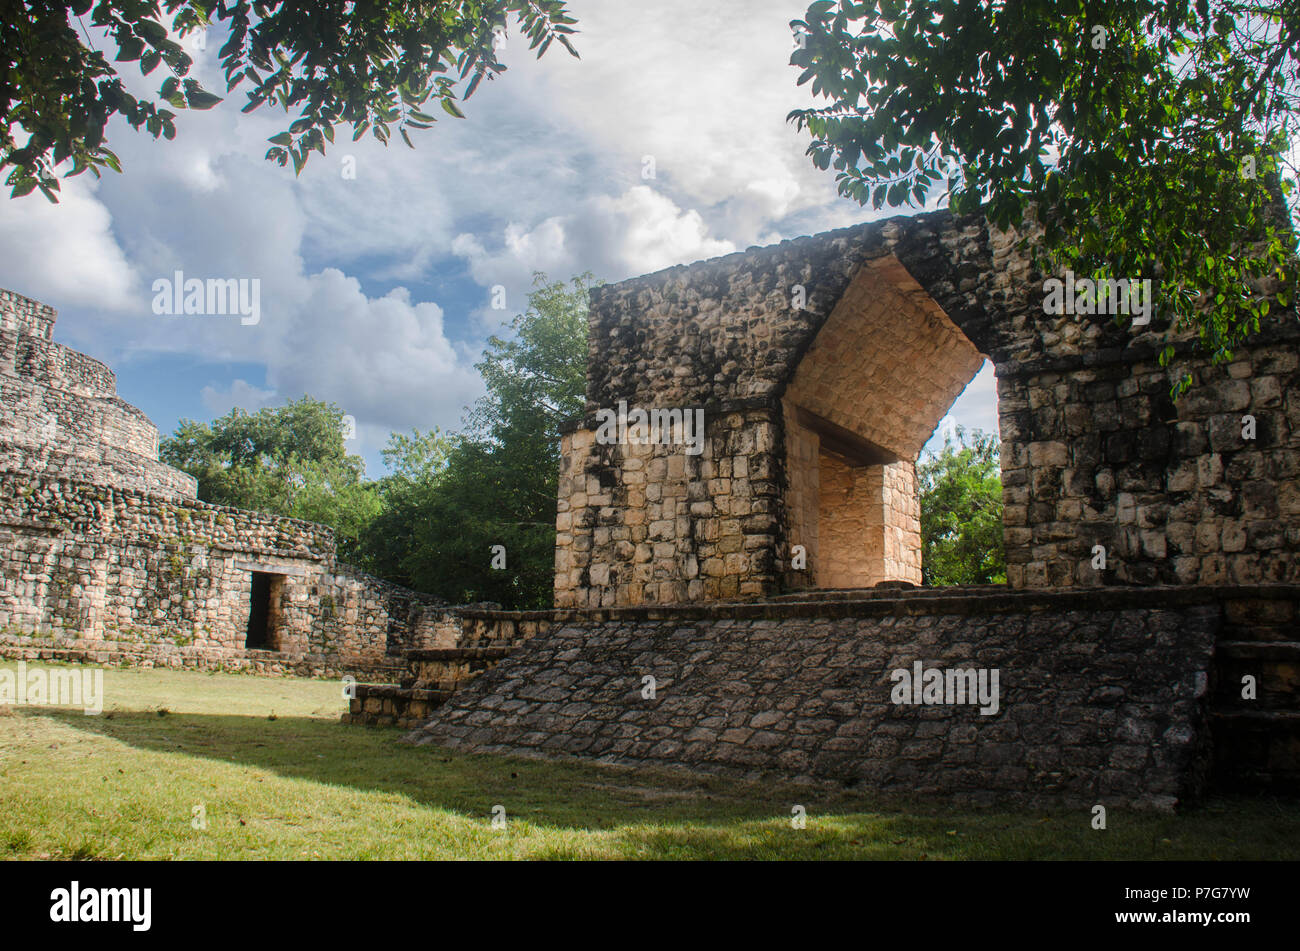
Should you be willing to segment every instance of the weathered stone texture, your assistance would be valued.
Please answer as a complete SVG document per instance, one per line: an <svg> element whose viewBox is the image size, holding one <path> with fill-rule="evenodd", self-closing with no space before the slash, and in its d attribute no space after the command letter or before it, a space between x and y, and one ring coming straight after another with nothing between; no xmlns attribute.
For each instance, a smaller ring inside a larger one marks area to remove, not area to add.
<svg viewBox="0 0 1300 951"><path fill-rule="evenodd" d="M158 431L142 412L117 398L113 373L97 361L51 342L55 311L8 291L0 291L0 633L0 654L54 658L103 657L108 661L271 672L343 670L388 677L401 650L457 641L460 617L440 601L384 582L337 562L333 535L325 526L197 502L193 477L158 462ZM265 649L248 645L254 571L272 577Z"/></svg>
<svg viewBox="0 0 1300 951"><path fill-rule="evenodd" d="M1128 803L1164 809L1197 792L1203 780L1209 667L1223 612L1217 601L1181 601L1177 595L1152 589L1138 598L1096 594L916 596L855 602L700 608L594 611L537 636L458 694L412 739L451 747L544 756L578 756L622 764L671 765L752 777L776 775L831 780L888 792L930 794L992 804L1061 799L1082 803ZM891 670L908 669L918 660L926 667L999 669L1000 711L988 717L969 705L900 706L891 702ZM646 676L655 678L655 698L644 697Z"/></svg>
<svg viewBox="0 0 1300 951"><path fill-rule="evenodd" d="M1241 350L1231 365L1215 368L1188 350L1166 370L1140 351L1121 361L1001 376L999 384L1008 581L1015 586L1126 584L1190 584L1292 582L1300 576L1300 401L1292 395L1300 384L1295 335L1290 327L1271 327L1269 333ZM1197 386L1175 403L1169 396L1170 385L1184 372L1191 372ZM1106 569L1093 567L1093 550L1098 544L1106 549ZM1255 419L1255 438L1243 438L1247 415Z"/></svg>
<svg viewBox="0 0 1300 951"><path fill-rule="evenodd" d="M679 445L599 445L591 430L579 430L562 436L557 516L556 607L588 606L758 595L775 581L777 464L775 455L777 424L771 410L725 412L707 419L703 450L697 457L683 453Z"/></svg>
<svg viewBox="0 0 1300 951"><path fill-rule="evenodd" d="M785 399L904 459L914 460L942 417L984 363L978 350L907 274L893 256L864 262L801 358L784 391Z"/></svg>
<svg viewBox="0 0 1300 951"><path fill-rule="evenodd" d="M335 562L333 536L323 525L85 483L0 477L0 630L39 637L76 636L85 641L190 646L239 652L245 650L253 570L281 578L273 608L271 648L287 656L317 654L337 657L336 666L374 667L402 649L432 643L448 609L439 601L394 586Z"/></svg>
<svg viewBox="0 0 1300 951"><path fill-rule="evenodd" d="M1044 314L1042 280L1012 234L943 212L875 222L671 269L592 291L586 415L565 433L557 522L556 605L591 607L771 595L783 589L920 581L914 462L942 416L987 356L998 374L1008 580L1013 587L1161 583L1188 584L1300 580L1300 490L1300 398L1296 314L1279 309L1228 367L1214 367L1180 335L1171 367L1158 364L1165 330L1117 325L1110 317ZM701 456L685 456L682 446L630 447L597 443L595 414L622 402L637 408L704 408L708 438ZM1176 404L1168 393L1183 372L1193 373L1198 385ZM1106 570L1091 568L1096 545L1106 547ZM809 556L803 571L790 564L796 544ZM1247 414L1257 421L1253 441L1240 435Z"/></svg>
<svg viewBox="0 0 1300 951"><path fill-rule="evenodd" d="M553 612L507 612L466 606L459 610L455 631L435 648L406 650L403 655L403 669L389 678L399 683L355 685L347 713L342 716L342 723L375 726L417 727L427 721L434 711L475 679L520 648L528 640L550 630L556 622Z"/></svg>

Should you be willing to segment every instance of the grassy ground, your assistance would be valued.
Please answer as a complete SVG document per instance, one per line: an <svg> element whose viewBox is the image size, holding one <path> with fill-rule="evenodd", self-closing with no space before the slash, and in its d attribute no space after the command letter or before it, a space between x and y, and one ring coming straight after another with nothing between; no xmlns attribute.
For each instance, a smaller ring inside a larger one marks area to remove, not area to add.
<svg viewBox="0 0 1300 951"><path fill-rule="evenodd" d="M344 703L337 683L188 672L106 669L104 715L50 708L0 707L0 856L11 858L386 859L471 858L778 858L813 859L1300 858L1300 802L1217 800L1177 816L1142 815L1111 809L1106 832L1092 830L1089 812L985 812L723 780L466 754L400 743L401 730L340 726ZM807 807L806 829L793 829L790 819L793 804ZM492 809L505 806L506 829L492 828ZM206 828L194 828L197 805L206 813Z"/></svg>

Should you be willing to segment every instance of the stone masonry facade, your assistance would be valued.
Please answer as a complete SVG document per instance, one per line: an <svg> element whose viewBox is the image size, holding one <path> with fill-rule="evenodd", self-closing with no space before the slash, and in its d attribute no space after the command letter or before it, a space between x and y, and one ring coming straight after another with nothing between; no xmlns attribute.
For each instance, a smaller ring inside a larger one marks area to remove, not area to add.
<svg viewBox="0 0 1300 951"><path fill-rule="evenodd" d="M0 626L0 654L31 658L76 659L277 672L394 677L406 668L399 657L404 649L454 647L463 630L458 612L438 600L384 582L337 561L333 533L317 524L197 502L195 479L158 461L158 432L144 414L117 397L114 373L99 362L51 341L55 310L9 291L0 291Z"/></svg>
<svg viewBox="0 0 1300 951"><path fill-rule="evenodd" d="M1043 280L1018 245L1019 235L992 230L985 222L938 212L875 222L683 266L594 290L591 301L586 412L562 433L555 591L557 608L591 608L769 596L785 591L921 581L915 465L920 449L986 357L997 372L1008 582L1014 588L1157 584L1292 582L1300 580L1300 324L1281 309L1227 366L1215 367L1181 337L1168 368L1158 362L1167 331L1116 325L1111 317L1044 314ZM702 408L706 414L702 452L686 455L681 445L601 442L597 414L620 404L645 408ZM1174 402L1170 387L1187 371L1196 380L1192 392ZM1105 568L1093 568L1096 545L1106 551Z"/></svg>
<svg viewBox="0 0 1300 951"><path fill-rule="evenodd" d="M1300 781L1300 324L1280 308L1227 366L1217 366L1166 328L1046 312L1044 285L1014 235L943 212L874 222L659 272L592 291L585 414L562 432L553 622L444 703L410 740L462 749L818 781L991 804L1064 801L1170 808L1210 788L1296 792ZM986 358L997 373L1008 585L975 588L921 588L917 454ZM890 688L897 672L919 669L999 673L1000 707L986 712L952 697L933 704L901 704ZM607 426L612 409L704 411L702 437L623 438ZM1169 394L1185 372L1195 387L1177 402ZM1176 348L1167 368L1158 358L1167 340ZM1246 675L1260 692L1245 696Z"/></svg>
<svg viewBox="0 0 1300 951"><path fill-rule="evenodd" d="M862 593L851 599L588 610L568 617L475 681L411 739L420 743L538 757L579 757L620 764L694 769L755 779L778 776L993 805L1052 802L1124 804L1166 810L1201 794L1209 781L1213 723L1217 724L1229 775L1244 771L1232 757L1250 745L1224 727L1259 726L1260 712L1241 713L1240 678L1216 685L1215 644L1239 636L1231 622L1250 616L1285 617L1292 632L1300 586L1253 586L1015 592L995 589ZM922 668L999 670L999 709L985 714L975 703L898 704L892 673ZM1263 758L1294 791L1300 764L1292 748ZM1294 665L1267 681L1294 700Z"/></svg>

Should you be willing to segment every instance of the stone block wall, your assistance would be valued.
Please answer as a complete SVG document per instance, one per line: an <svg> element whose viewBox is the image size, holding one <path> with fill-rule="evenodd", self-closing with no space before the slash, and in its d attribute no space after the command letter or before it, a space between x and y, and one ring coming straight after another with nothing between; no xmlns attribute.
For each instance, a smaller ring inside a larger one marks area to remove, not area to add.
<svg viewBox="0 0 1300 951"><path fill-rule="evenodd" d="M148 462L162 481L168 468L158 462L159 433L152 423L141 411L115 397L86 397L74 392L57 390L32 384L22 380L0 377L0 425L6 443L36 454L51 452L74 456L107 465L103 451L106 447L123 456L135 455Z"/></svg>
<svg viewBox="0 0 1300 951"><path fill-rule="evenodd" d="M57 313L51 306L0 287L0 332L22 333L39 339L50 340Z"/></svg>
<svg viewBox="0 0 1300 951"><path fill-rule="evenodd" d="M700 455L686 455L681 446L654 444L599 445L594 422L562 435L557 518L556 607L589 607L758 595L774 584L775 572L778 424L771 409L737 407L706 410L704 444Z"/></svg>
<svg viewBox="0 0 1300 951"><path fill-rule="evenodd" d="M1018 587L1118 584L1197 584L1295 582L1300 577L1300 399L1295 396L1300 380L1297 328L1277 323L1258 341L1241 349L1232 365L1216 367L1184 346L1168 369L1159 367L1151 346L1098 354L1092 361L1040 361L1001 371L999 383L1008 582ZM1176 402L1170 398L1171 384L1188 371L1197 385ZM1105 568L1094 567L1095 545L1105 549Z"/></svg>
<svg viewBox="0 0 1300 951"><path fill-rule="evenodd" d="M0 351L4 356L4 366L16 375L32 384L89 398L110 398L116 396L116 377L112 370L98 360L42 337L0 330Z"/></svg>
<svg viewBox="0 0 1300 951"><path fill-rule="evenodd" d="M560 620L454 696L412 740L457 748L645 766L676 766L753 778L776 776L825 780L892 793L933 795L997 806L1055 801L1168 809L1199 794L1206 783L1211 742L1208 722L1215 642L1225 624L1225 604L1294 604L1300 589L1284 589L1151 588L1115 591L993 593L987 588L951 596L923 591L844 601L611 609ZM895 670L913 671L919 662L923 669L999 671L998 710L986 715L976 703L897 704ZM646 676L654 677L654 696L644 693Z"/></svg>
<svg viewBox="0 0 1300 951"><path fill-rule="evenodd" d="M485 648L489 649L518 647L531 638L550 629L554 619L553 611L516 612L485 609L475 605L466 605L456 609L457 623L456 639L441 646L469 649Z"/></svg>
<svg viewBox="0 0 1300 951"><path fill-rule="evenodd" d="M333 658L336 666L360 671L385 665L389 656L409 648L435 645L441 628L459 622L445 604L335 563L333 535L321 525L186 500L167 499L132 490L35 478L26 481L0 475L0 630L36 640L73 639L85 644L164 644L236 655L247 650L254 571L274 577L268 649L286 658L315 655Z"/></svg>
<svg viewBox="0 0 1300 951"><path fill-rule="evenodd" d="M785 497L784 504L787 548L783 562L785 571L782 579L786 588L817 587L816 571L821 562L820 512L821 504L821 446L817 434L797 424L795 406L786 399L782 404L782 422L785 435L784 450ZM795 561L796 546L802 546L805 560L801 564Z"/></svg>
<svg viewBox="0 0 1300 951"><path fill-rule="evenodd" d="M881 485L878 495L883 501L875 511L879 512L884 548L885 580L900 580L919 585L921 581L921 542L919 493L915 463L901 460L895 463L880 466L878 471Z"/></svg>
<svg viewBox="0 0 1300 951"><path fill-rule="evenodd" d="M942 212L876 222L670 269L592 291L586 416L564 436L557 522L556 605L593 607L771 595L787 589L920 581L919 512L913 464L937 424L986 357L998 376L1008 582L1013 587L1300 580L1300 503L1292 490L1300 460L1296 314L1279 308L1230 367L1211 367L1181 333L1117 323L1108 316L1079 317L1045 312L1043 280L1019 246L1020 235ZM655 473L626 448L595 445L595 413L622 403L643 408L705 407L710 438L701 457L684 457L681 447L655 447ZM1177 403L1169 397L1174 379L1189 368L1198 385ZM743 447L745 477L723 475L725 460L737 465L729 446ZM1158 354L1168 339L1177 347L1174 365L1161 368ZM1256 438L1242 440L1243 415L1256 419ZM628 523L629 518L657 523L656 538ZM1097 545L1106 548L1106 569L1090 567ZM790 562L796 544L809 556L802 571ZM704 569L696 545L717 542ZM827 522L823 508L833 496L841 509Z"/></svg>
<svg viewBox="0 0 1300 951"><path fill-rule="evenodd" d="M346 672L387 677L402 668L393 660L406 650L433 646L459 637L459 614L438 600L384 582L337 562L331 530L311 523L197 502L195 479L158 461L158 430L142 412L116 397L115 375L101 363L53 342L54 309L8 291L0 291L0 653L10 655L278 672ZM255 584L265 582L266 605L256 604Z"/></svg>
<svg viewBox="0 0 1300 951"><path fill-rule="evenodd" d="M0 472L44 475L98 484L127 486L164 496L195 498L197 480L158 461L159 433L145 414L116 396L116 376L102 363L50 340L56 315L53 309L9 291L0 290Z"/></svg>

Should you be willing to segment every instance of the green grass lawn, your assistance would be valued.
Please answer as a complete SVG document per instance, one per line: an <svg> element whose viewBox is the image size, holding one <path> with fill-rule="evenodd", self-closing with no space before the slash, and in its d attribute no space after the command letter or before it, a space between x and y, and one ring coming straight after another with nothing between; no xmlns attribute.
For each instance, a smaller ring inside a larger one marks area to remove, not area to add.
<svg viewBox="0 0 1300 951"><path fill-rule="evenodd" d="M103 716L54 708L0 707L0 854L7 858L192 859L704 858L815 859L1300 858L1300 802L1220 799L1173 817L1109 809L1107 831L1092 830L1089 811L982 811L835 792L586 765L465 754L400 743L404 731L340 725L341 685L323 681L136 669L107 669ZM806 828L794 830L789 817L794 803L807 808ZM492 827L492 809L505 806L506 829ZM206 828L193 828L196 805L206 812Z"/></svg>

